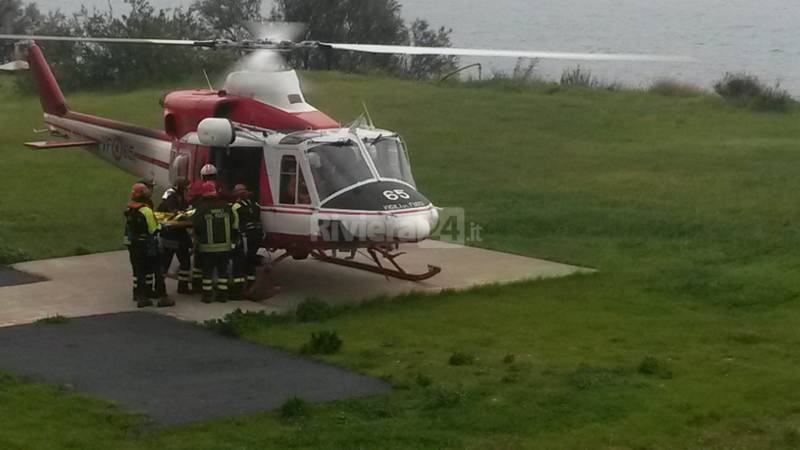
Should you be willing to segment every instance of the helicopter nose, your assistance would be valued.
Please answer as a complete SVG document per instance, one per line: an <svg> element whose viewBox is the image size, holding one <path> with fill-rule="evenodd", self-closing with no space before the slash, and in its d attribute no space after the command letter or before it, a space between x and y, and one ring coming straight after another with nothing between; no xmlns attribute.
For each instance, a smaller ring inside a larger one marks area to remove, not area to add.
<svg viewBox="0 0 800 450"><path fill-rule="evenodd" d="M409 214L386 215L379 218L373 217L367 221L351 218L340 222L344 227L349 235L360 240L376 242L418 242L429 238L438 223L438 212L435 207L425 211Z"/></svg>
<svg viewBox="0 0 800 450"><path fill-rule="evenodd" d="M432 229L430 219L425 215L415 215L408 217L403 217L389 216L387 222L387 234L391 239L403 242L416 242L421 241L430 237Z"/></svg>

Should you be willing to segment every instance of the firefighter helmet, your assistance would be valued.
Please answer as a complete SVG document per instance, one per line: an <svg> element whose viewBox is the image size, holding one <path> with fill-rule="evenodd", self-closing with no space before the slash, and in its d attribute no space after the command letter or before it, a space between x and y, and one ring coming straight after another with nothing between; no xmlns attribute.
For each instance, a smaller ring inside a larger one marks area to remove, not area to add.
<svg viewBox="0 0 800 450"><path fill-rule="evenodd" d="M133 185L131 193L131 200L137 202L143 202L149 200L152 194L150 188L143 183L137 183Z"/></svg>
<svg viewBox="0 0 800 450"><path fill-rule="evenodd" d="M202 177L205 177L216 176L218 172L216 167L212 164L205 164L207 165L203 166L200 173Z"/></svg>
<svg viewBox="0 0 800 450"><path fill-rule="evenodd" d="M235 197L240 198L248 198L252 196L252 192L243 184L237 184L234 189L233 194Z"/></svg>

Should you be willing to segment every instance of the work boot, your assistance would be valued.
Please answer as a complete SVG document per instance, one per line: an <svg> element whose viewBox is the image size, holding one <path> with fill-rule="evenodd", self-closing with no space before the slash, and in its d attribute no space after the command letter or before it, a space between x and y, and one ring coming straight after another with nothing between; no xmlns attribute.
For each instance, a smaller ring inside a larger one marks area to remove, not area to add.
<svg viewBox="0 0 800 450"><path fill-rule="evenodd" d="M137 299L137 307L140 308L148 307L153 305L153 304L152 300L146 297L141 297Z"/></svg>
<svg viewBox="0 0 800 450"><path fill-rule="evenodd" d="M204 291L206 290L202 291L202 295L201 299L203 303L212 303L214 300L214 296L213 291Z"/></svg>
<svg viewBox="0 0 800 450"><path fill-rule="evenodd" d="M175 302L167 296L162 296L158 301L156 305L157 307L161 308L166 307L170 307L175 305Z"/></svg>
<svg viewBox="0 0 800 450"><path fill-rule="evenodd" d="M180 294L184 294L189 295L193 293L193 291L189 283L190 282L182 281L178 283L177 292Z"/></svg>
<svg viewBox="0 0 800 450"><path fill-rule="evenodd" d="M221 303L226 303L228 300L228 294L226 290L221 290L217 291L215 301Z"/></svg>

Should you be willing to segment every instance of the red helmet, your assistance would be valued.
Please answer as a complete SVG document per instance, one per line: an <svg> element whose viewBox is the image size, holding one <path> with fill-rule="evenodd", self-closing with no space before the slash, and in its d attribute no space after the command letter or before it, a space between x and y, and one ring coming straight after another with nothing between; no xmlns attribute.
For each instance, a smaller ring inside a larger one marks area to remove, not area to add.
<svg viewBox="0 0 800 450"><path fill-rule="evenodd" d="M151 190L143 183L137 183L133 185L130 197L132 201L141 202L145 201L150 199L152 194Z"/></svg>
<svg viewBox="0 0 800 450"><path fill-rule="evenodd" d="M203 197L218 197L218 193L216 185L213 181L207 181L202 184L201 189L200 195Z"/></svg>
<svg viewBox="0 0 800 450"><path fill-rule="evenodd" d="M248 190L248 188L243 184L237 184L234 189L233 194L235 196L238 198L248 198L252 196L252 192Z"/></svg>

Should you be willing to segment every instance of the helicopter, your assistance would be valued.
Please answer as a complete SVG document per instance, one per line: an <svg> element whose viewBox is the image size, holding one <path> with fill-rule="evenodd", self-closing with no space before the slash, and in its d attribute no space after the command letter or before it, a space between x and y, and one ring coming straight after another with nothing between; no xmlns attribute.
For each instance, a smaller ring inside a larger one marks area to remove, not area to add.
<svg viewBox="0 0 800 450"><path fill-rule="evenodd" d="M419 190L412 173L407 146L398 132L375 127L368 113L346 127L307 102L295 70L263 70L244 63L228 74L223 89L174 90L161 97L164 129L152 129L71 110L39 46L38 41L64 41L106 44L164 45L250 52L249 61L275 61L281 53L301 49L411 55L486 56L593 61L688 61L683 57L631 54L576 53L333 43L314 41L296 41L280 36L262 36L256 39L236 41L226 39L192 40L18 35L0 35L0 39L17 40L24 65L28 66L39 95L47 131L60 139L25 143L35 149L81 147L133 175L152 179L159 190L167 189L179 178L196 181L204 164L216 165L222 184L229 189L243 183L253 192L260 208L264 235L263 248L280 254L271 266L289 257L300 260L310 258L410 281L422 281L439 274L442 268L430 265L424 273L409 273L398 262L400 244L418 243L431 237L439 221L439 209ZM356 251L366 251L372 263L355 260Z"/></svg>

